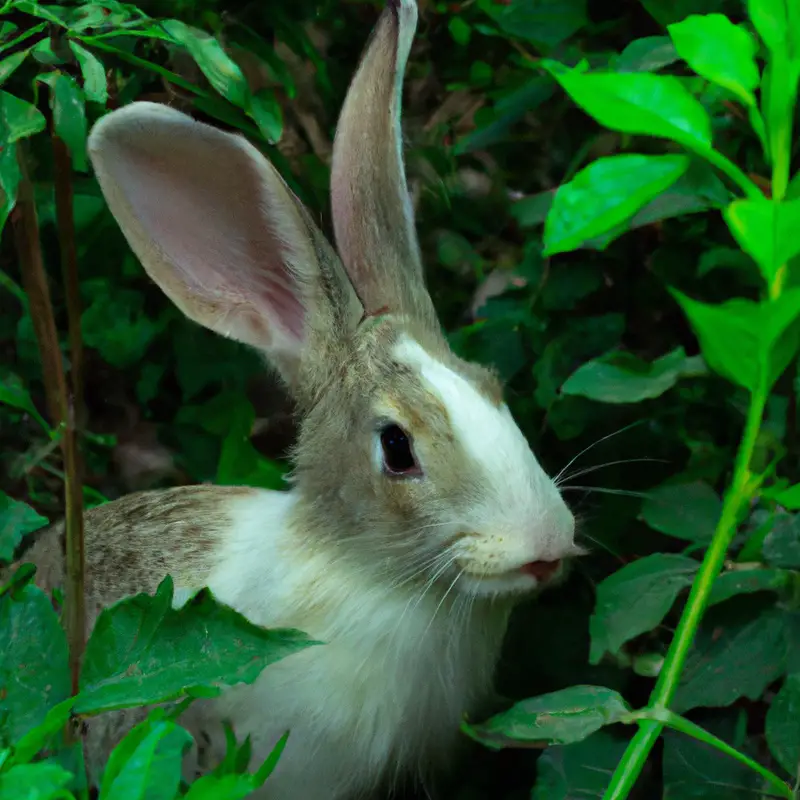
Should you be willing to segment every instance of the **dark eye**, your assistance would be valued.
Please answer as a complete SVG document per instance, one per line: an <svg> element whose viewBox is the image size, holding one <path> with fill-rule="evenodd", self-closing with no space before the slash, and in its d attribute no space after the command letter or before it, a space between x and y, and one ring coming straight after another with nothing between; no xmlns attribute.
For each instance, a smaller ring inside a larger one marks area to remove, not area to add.
<svg viewBox="0 0 800 800"><path fill-rule="evenodd" d="M380 434L385 470L391 474L404 475L418 473L419 470L412 451L410 437L398 426L393 424L384 427Z"/></svg>

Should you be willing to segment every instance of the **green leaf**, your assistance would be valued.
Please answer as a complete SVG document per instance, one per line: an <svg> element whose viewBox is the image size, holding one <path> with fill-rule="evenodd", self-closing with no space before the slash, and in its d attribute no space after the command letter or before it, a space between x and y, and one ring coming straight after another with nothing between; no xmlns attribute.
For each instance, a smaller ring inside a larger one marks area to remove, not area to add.
<svg viewBox="0 0 800 800"><path fill-rule="evenodd" d="M781 505L790 510L800 510L800 483L799 483L781 491L773 497L774 500Z"/></svg>
<svg viewBox="0 0 800 800"><path fill-rule="evenodd" d="M16 70L25 60L28 54L28 50L22 50L7 57L0 62L0 85L2 85Z"/></svg>
<svg viewBox="0 0 800 800"><path fill-rule="evenodd" d="M0 143L3 147L20 139L29 137L44 130L46 126L46 119L35 106L5 91L0 91L0 131L4 132Z"/></svg>
<svg viewBox="0 0 800 800"><path fill-rule="evenodd" d="M524 700L515 704L512 708L493 717L484 723L476 725L463 724L464 731L471 737L492 749L547 744L568 744L585 739L603 726L612 724L624 718L631 711L624 700L616 691L603 687L582 685Z"/></svg>
<svg viewBox="0 0 800 800"><path fill-rule="evenodd" d="M791 39L791 29L787 15L788 8L786 0L748 0L747 5L748 14L759 35L770 50L777 52L788 50Z"/></svg>
<svg viewBox="0 0 800 800"><path fill-rule="evenodd" d="M85 100L83 91L71 76L61 73L54 73L46 80L50 88L50 103L53 113L53 121L56 134L63 141L70 153L73 166L76 170L86 171L87 167L86 143L87 137L87 122L85 112Z"/></svg>
<svg viewBox="0 0 800 800"><path fill-rule="evenodd" d="M644 205L675 182L688 168L689 158L681 155L649 156L634 154L623 154L598 159L579 172L572 181L559 187L546 221L544 239L546 256L577 249L585 241L604 233L628 219Z"/></svg>
<svg viewBox="0 0 800 800"><path fill-rule="evenodd" d="M797 352L800 342L800 328L796 323L800 310L800 289L785 290L776 301L758 303L738 298L719 305L709 305L694 300L673 289L669 289L688 317L699 340L704 357L710 367L730 380L752 391L756 389L762 378L770 389Z"/></svg>
<svg viewBox="0 0 800 800"><path fill-rule="evenodd" d="M511 36L525 39L538 47L548 50L563 42L587 23L587 0L509 0L503 3L497 3L492 0L480 0L479 6L485 13L489 14L501 29Z"/></svg>
<svg viewBox="0 0 800 800"><path fill-rule="evenodd" d="M663 735L664 740L663 773L664 789L662 800L763 800L770 795L764 792L763 779L753 770L707 743L668 729ZM737 732L743 726L734 724L736 719L714 717L703 723L707 730L741 751L750 751ZM759 758L755 753L748 752L749 756Z"/></svg>
<svg viewBox="0 0 800 800"><path fill-rule="evenodd" d="M73 779L72 775L57 764L44 762L42 763L15 765L6 771L0 772L0 800L69 800L73 795L66 794L64 788Z"/></svg>
<svg viewBox="0 0 800 800"><path fill-rule="evenodd" d="M274 144L281 140L284 125L283 112L274 91L267 89L261 89L254 94L250 95L249 113L256 123L259 129L269 143Z"/></svg>
<svg viewBox="0 0 800 800"><path fill-rule="evenodd" d="M49 709L71 696L66 637L49 598L38 588L29 584L14 592L8 592L0 596L0 641L4 642L0 654L0 742L14 742L43 722Z"/></svg>
<svg viewBox="0 0 800 800"><path fill-rule="evenodd" d="M764 539L762 546L763 558L772 566L793 569L800 569L800 515L779 514L775 519L771 529Z"/></svg>
<svg viewBox="0 0 800 800"><path fill-rule="evenodd" d="M167 577L161 583L155 595L140 594L123 600L101 612L86 648L76 709L77 713L97 713L101 711L169 701L179 698L195 687L212 688L239 683L252 683L266 666L314 644L304 633L286 629L270 630L254 625L234 610L217 602L205 589L179 610L172 609L173 587L171 578Z"/></svg>
<svg viewBox="0 0 800 800"><path fill-rule="evenodd" d="M747 30L734 24L723 14L693 15L681 21L668 26L669 33L679 54L695 72L710 81L729 90L748 106L756 106L756 101L753 93L759 83L759 72L755 57L758 47L757 41Z"/></svg>
<svg viewBox="0 0 800 800"><path fill-rule="evenodd" d="M686 662L672 707L675 712L680 714L697 707L721 707L730 705L742 696L756 701L761 696L768 685L783 673L786 648L784 637L786 623L782 612L770 609L748 620L719 625L712 622L707 618L701 626Z"/></svg>
<svg viewBox="0 0 800 800"><path fill-rule="evenodd" d="M284 751L289 738L290 732L286 731L277 742L270 753L258 769L256 773L253 777L253 782L256 787L260 787L271 775L274 771Z"/></svg>
<svg viewBox="0 0 800 800"><path fill-rule="evenodd" d="M239 108L247 108L249 93L247 82L240 68L228 55L216 39L202 31L191 27L175 18L162 22L163 29L179 43L185 46L197 65L217 92Z"/></svg>
<svg viewBox="0 0 800 800"><path fill-rule="evenodd" d="M222 776L207 775L192 783L183 800L240 800L250 795L254 790L253 780L250 775L234 774L230 774Z"/></svg>
<svg viewBox="0 0 800 800"><path fill-rule="evenodd" d="M682 347L677 349L651 363L645 362L629 353L623 352L611 352L584 364L568 378L561 388L562 394L579 395L604 403L634 403L660 396L674 386L683 375L687 360Z"/></svg>
<svg viewBox="0 0 800 800"><path fill-rule="evenodd" d="M0 402L27 412L49 433L49 426L36 408L34 403L21 378L14 373L3 370L0 374Z"/></svg>
<svg viewBox="0 0 800 800"><path fill-rule="evenodd" d="M624 643L657 627L669 611L682 590L691 585L698 568L698 562L691 558L676 554L656 553L640 559L623 567L601 582L597 587L596 606L590 621L591 646L589 660L591 664L598 664L606 652L616 655ZM636 598L636 602L631 602L631 598Z"/></svg>
<svg viewBox="0 0 800 800"><path fill-rule="evenodd" d="M614 736L610 731L600 730L583 741L564 746L555 746L547 748L536 763L537 779L530 800L590 800L602 798L610 782L613 773L626 747L626 740Z"/></svg>
<svg viewBox="0 0 800 800"><path fill-rule="evenodd" d="M183 754L193 740L188 732L173 721L162 719L164 709L158 709L160 713L156 713L130 731L112 752L104 772L100 792L100 800L174 800L180 783Z"/></svg>
<svg viewBox="0 0 800 800"><path fill-rule="evenodd" d="M689 483L667 483L650 490L642 506L641 517L650 527L663 533L681 539L693 542L706 543L711 540L721 513L722 504L716 492L702 480Z"/></svg>
<svg viewBox="0 0 800 800"><path fill-rule="evenodd" d="M769 707L766 717L766 738L773 756L792 777L796 776L800 767L800 674L793 674L788 676Z"/></svg>
<svg viewBox="0 0 800 800"><path fill-rule="evenodd" d="M776 569L748 568L750 569L734 569L722 574L715 580L708 603L709 606L723 602L734 596L764 591L774 591L779 592L785 589L791 584L792 574L786 570Z"/></svg>
<svg viewBox="0 0 800 800"><path fill-rule="evenodd" d="M108 99L108 89L105 69L100 59L73 39L68 39L68 44L75 55L80 67L83 79L83 90L87 100L101 104L105 106Z"/></svg>
<svg viewBox="0 0 800 800"><path fill-rule="evenodd" d="M647 72L656 71L677 61L679 57L675 47L669 37L663 36L650 36L637 39L628 44L619 56L614 59L610 65L614 71L621 73L630 72Z"/></svg>
<svg viewBox="0 0 800 800"><path fill-rule="evenodd" d="M38 725L24 734L13 746L13 758L15 763L24 763L33 759L50 741L53 737L62 732L71 715L71 711L75 701L76 697L70 697L49 709L43 721Z"/></svg>
<svg viewBox="0 0 800 800"><path fill-rule="evenodd" d="M9 215L15 206L20 177L19 165L17 159L17 145L12 143L0 144L0 235L2 232Z"/></svg>
<svg viewBox="0 0 800 800"><path fill-rule="evenodd" d="M711 126L709 117L701 104L696 100L676 77L639 73L614 74L608 73L585 73L567 69L555 62L541 62L575 102L604 127L626 133L667 137L701 152L711 147Z"/></svg>
<svg viewBox="0 0 800 800"><path fill-rule="evenodd" d="M16 501L0 490L0 562L9 562L13 559L15 550L24 536L49 524L49 520L39 514L32 508L24 502Z"/></svg>
<svg viewBox="0 0 800 800"><path fill-rule="evenodd" d="M778 202L765 198L754 200L736 200L725 209L724 218L731 232L741 248L753 258L759 266L768 285L772 285L780 269L792 258L800 253L800 244L796 232L800 224L800 199L790 201Z"/></svg>
<svg viewBox="0 0 800 800"><path fill-rule="evenodd" d="M472 29L468 23L458 16L453 16L448 23L448 29L453 40L458 44L462 46L468 45L471 39Z"/></svg>

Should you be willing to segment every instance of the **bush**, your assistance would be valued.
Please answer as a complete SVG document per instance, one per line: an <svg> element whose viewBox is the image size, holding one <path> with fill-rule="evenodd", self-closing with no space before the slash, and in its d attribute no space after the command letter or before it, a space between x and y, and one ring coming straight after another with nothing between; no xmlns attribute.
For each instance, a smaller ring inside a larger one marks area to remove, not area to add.
<svg viewBox="0 0 800 800"><path fill-rule="evenodd" d="M407 161L432 294L458 353L497 367L509 388L508 404L545 465L551 467L578 511L591 556L578 562L569 583L517 610L499 682L513 704L489 720L466 720L463 731L484 745L452 791L460 798L666 797L675 798L792 797L800 759L800 517L797 451L797 353L800 348L799 181L791 173L795 103L800 73L800 10L785 0L750 0L747 8L721 0L643 0L623 6L585 0L481 0L424 7L406 84ZM26 537L66 511L74 562L81 509L138 488L209 480L273 488L282 486L286 437L272 433L287 411L252 353L192 326L152 287L128 250L87 168L86 129L106 110L141 98L165 100L249 137L263 149L304 201L326 222L329 147L336 113L379 5L372 3L115 2L44 4L13 0L0 8L0 222L5 228L0 268L0 464L0 560L11 561ZM177 717L193 699L254 678L266 665L311 643L301 632L259 630L204 591L179 611L171 611L172 584L121 602L101 613L78 671L78 616L64 614L71 648L50 599L31 584L32 569L24 564L0 588L0 798L86 796L78 722L111 709L165 703L124 739L105 768L100 797L241 797L268 778L280 751L252 775L244 771L250 749L228 731L228 754L217 770L189 787L180 782L180 759L190 740ZM174 664L176 629L183 654L214 646L203 676ZM112 649L112 636L132 641L143 623L158 631L148 648ZM81 585L69 584L66 609L77 609ZM602 470L603 486L583 477Z"/></svg>

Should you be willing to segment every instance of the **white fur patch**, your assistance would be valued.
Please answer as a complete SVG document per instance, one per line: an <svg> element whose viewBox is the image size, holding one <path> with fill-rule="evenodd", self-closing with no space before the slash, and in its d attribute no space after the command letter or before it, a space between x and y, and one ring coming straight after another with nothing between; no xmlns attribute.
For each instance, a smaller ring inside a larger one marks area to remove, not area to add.
<svg viewBox="0 0 800 800"><path fill-rule="evenodd" d="M423 381L446 408L454 434L471 460L469 464L454 464L454 469L478 473L476 484L486 488L474 500L472 507L458 510L468 530L478 535L463 546L469 552L465 555L477 572L494 575L518 568L531 561L558 559L576 552L573 543L574 521L552 480L543 470L505 404L496 407L466 379L430 355L414 340L406 336L398 342L394 354L397 359L417 370ZM533 579L520 576L528 585Z"/></svg>

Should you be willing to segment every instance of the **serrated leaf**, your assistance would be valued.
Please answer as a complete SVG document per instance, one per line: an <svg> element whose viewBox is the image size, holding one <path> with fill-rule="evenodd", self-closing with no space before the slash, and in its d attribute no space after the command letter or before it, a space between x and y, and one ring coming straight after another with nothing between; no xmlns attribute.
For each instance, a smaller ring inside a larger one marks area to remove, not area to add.
<svg viewBox="0 0 800 800"><path fill-rule="evenodd" d="M0 640L3 644L0 654L0 742L14 742L43 722L49 709L71 696L66 637L50 600L39 588L29 584L13 592L8 592L0 596Z"/></svg>
<svg viewBox="0 0 800 800"><path fill-rule="evenodd" d="M580 395L603 403L634 403L660 396L674 386L683 375L687 361L684 349L679 348L649 364L626 352L611 352L584 364L569 377L561 387L561 392L570 395Z"/></svg>
<svg viewBox="0 0 800 800"><path fill-rule="evenodd" d="M57 764L43 762L43 763L15 765L6 771L0 772L0 800L71 800L72 795L66 793L65 788L74 777L70 773Z"/></svg>
<svg viewBox="0 0 800 800"><path fill-rule="evenodd" d="M718 495L709 485L700 480L688 483L667 483L650 490L642 506L641 517L650 527L663 533L681 539L694 542L708 542L712 537L720 516L722 505Z"/></svg>
<svg viewBox="0 0 800 800"><path fill-rule="evenodd" d="M710 305L693 300L674 289L670 289L689 319L701 345L704 358L711 368L732 381L752 391L764 380L768 389L773 385L797 352L800 342L800 326L797 321L800 310L800 289L785 290L776 301L758 303L738 298L719 305Z"/></svg>
<svg viewBox="0 0 800 800"><path fill-rule="evenodd" d="M623 154L598 159L582 170L569 182L559 187L546 220L544 238L546 256L579 248L584 242L608 231L631 217L648 202L672 185L688 169L689 157L679 155L649 156L634 154Z"/></svg>
<svg viewBox="0 0 800 800"><path fill-rule="evenodd" d="M800 674L792 674L787 677L778 693L772 701L766 716L766 738L773 756L791 776L796 776L800 767Z"/></svg>
<svg viewBox="0 0 800 800"><path fill-rule="evenodd" d="M493 749L560 744L568 744L585 739L603 726L618 722L631 711L624 700L617 692L604 687L581 685L518 702L509 710L501 713L478 725L464 725L464 731L474 739Z"/></svg>
<svg viewBox="0 0 800 800"><path fill-rule="evenodd" d="M555 62L541 62L575 102L603 126L624 133L667 137L699 151L706 151L711 145L711 127L710 120L705 110L676 77L643 73L587 73L570 70Z"/></svg>
<svg viewBox="0 0 800 800"><path fill-rule="evenodd" d="M0 563L13 561L14 552L24 536L43 527L49 523L48 519L42 516L26 503L15 500L0 490Z"/></svg>
<svg viewBox="0 0 800 800"><path fill-rule="evenodd" d="M691 585L698 568L698 562L688 557L676 554L657 553L645 557L623 567L601 582L597 588L596 605L590 621L590 634L591 642L589 662L598 665L605 653L617 654L624 643L657 627L671 608L680 592ZM636 598L636 602L631 602L631 598Z"/></svg>
<svg viewBox="0 0 800 800"><path fill-rule="evenodd" d="M764 539L762 546L762 554L767 563L772 566L793 569L800 569L800 515L779 514L775 518L773 526Z"/></svg>
<svg viewBox="0 0 800 800"><path fill-rule="evenodd" d="M108 89L105 69L100 59L73 39L68 39L68 44L75 55L81 70L83 81L83 90L87 100L101 104L105 106L108 99Z"/></svg>
<svg viewBox="0 0 800 800"><path fill-rule="evenodd" d="M240 68L228 55L217 40L203 31L193 28L176 19L163 21L162 26L164 30L187 49L197 65L217 92L239 108L247 108L249 93L247 82Z"/></svg>
<svg viewBox="0 0 800 800"><path fill-rule="evenodd" d="M755 106L756 102L753 92L759 85L759 72L755 57L758 47L756 40L747 30L734 24L723 14L714 13L705 15L692 14L682 21L668 26L668 31L679 54L695 72L708 80L733 92L746 105Z"/></svg>
<svg viewBox="0 0 800 800"><path fill-rule="evenodd" d="M170 577L161 582L155 596L141 594L125 599L102 611L87 644L80 681L80 693L75 708L77 713L97 713L101 711L169 701L180 697L193 687L212 688L239 683L252 683L266 666L316 643L300 632L286 629L270 630L254 625L234 610L218 602L204 589L179 610L171 609L174 588Z"/></svg>
<svg viewBox="0 0 800 800"><path fill-rule="evenodd" d="M117 746L110 756L104 772L100 792L100 800L174 800L180 783L183 754L193 740L187 731L172 721L161 718L163 714L155 713L142 723L133 728Z"/></svg>
<svg viewBox="0 0 800 800"><path fill-rule="evenodd" d="M46 126L46 119L35 106L5 91L0 91L0 131L4 132L0 143L4 147L23 138L29 137L44 130Z"/></svg>
<svg viewBox="0 0 800 800"><path fill-rule="evenodd" d="M696 707L725 707L742 697L757 700L769 684L782 674L785 668L786 645L784 639L786 623L783 613L770 609L749 620L717 625L707 620L702 624L686 662L672 707L674 711L681 714Z"/></svg>

